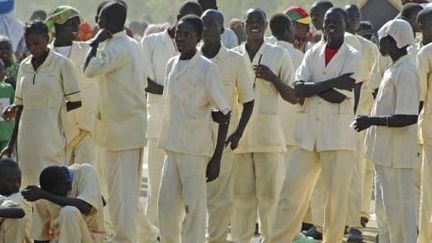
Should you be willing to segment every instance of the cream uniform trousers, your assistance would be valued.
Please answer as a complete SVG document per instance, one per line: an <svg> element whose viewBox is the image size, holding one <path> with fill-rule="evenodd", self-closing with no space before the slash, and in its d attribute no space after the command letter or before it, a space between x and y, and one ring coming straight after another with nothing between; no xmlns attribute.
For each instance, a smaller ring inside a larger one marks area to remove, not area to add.
<svg viewBox="0 0 432 243"><path fill-rule="evenodd" d="M201 243L205 242L205 236L207 216L206 205L207 200L206 177L206 170L210 157L174 152L167 150L164 164L161 184L158 203L159 222L161 238L161 243Z"/></svg>
<svg viewBox="0 0 432 243"><path fill-rule="evenodd" d="M139 203L139 192L141 181L142 160L143 150L142 148L128 150L110 151L101 148L101 162L104 169L107 183L108 193L108 205L113 226L114 234L113 243L125 243L148 242L153 242L157 239L153 234L151 226L144 214L143 208Z"/></svg>
<svg viewBox="0 0 432 243"><path fill-rule="evenodd" d="M415 213L414 184L413 169L398 169L375 164L376 176L376 206L377 220L379 231L379 243L401 243L416 242L417 236L417 225Z"/></svg>
<svg viewBox="0 0 432 243"><path fill-rule="evenodd" d="M420 243L427 243L432 242L432 224L430 220L432 213L432 191L430 187L432 179L432 164L431 166L432 158L432 146L428 145L423 145L423 155L421 183L420 213L419 216L419 234L417 242Z"/></svg>
<svg viewBox="0 0 432 243"><path fill-rule="evenodd" d="M234 185L233 182L233 163L235 163L234 154L230 148L225 148L221 161L220 173L217 179L211 182L207 183L207 200L208 222L208 232L207 243L226 243L229 231L229 226L231 218L233 202Z"/></svg>
<svg viewBox="0 0 432 243"><path fill-rule="evenodd" d="M291 242L300 230L302 221L307 211L312 192L318 178L321 172L324 195L326 199L323 238L323 243L331 243L342 242L344 229L348 210L348 203L346 199L348 197L353 168L353 151L325 151L321 152L309 151L296 147L292 153L291 160L286 165L285 169L288 173L285 178L281 195L284 200L279 203L279 212L276 216L276 222L281 225L278 230L273 232L270 242L278 242L282 243Z"/></svg>
<svg viewBox="0 0 432 243"><path fill-rule="evenodd" d="M93 139L89 131L82 130L81 129L79 135L75 137L72 141L69 141L67 145L66 152L67 165L71 165L75 163L88 163L92 165L96 168L95 151Z"/></svg>
<svg viewBox="0 0 432 243"><path fill-rule="evenodd" d="M374 167L373 163L367 160L366 161L366 167L363 176L365 177L362 179L363 183L363 189L362 196L363 194L362 200L361 217L363 217L369 219L370 217L370 207L372 196L374 180Z"/></svg>
<svg viewBox="0 0 432 243"><path fill-rule="evenodd" d="M148 150L147 157L149 180L149 185L148 202L146 210L146 214L149 220L154 226L158 227L159 223L158 222L158 198L160 186L165 155L164 151L157 147L157 138L148 138Z"/></svg>
<svg viewBox="0 0 432 243"><path fill-rule="evenodd" d="M244 153L235 155L234 172L234 206L231 221L231 228L232 240L237 243L248 243L253 238L257 219L257 208L259 213L259 218L261 223L260 228L263 238L263 242L268 242L270 238L270 234L274 219L274 215L278 202L284 175L284 153Z"/></svg>
<svg viewBox="0 0 432 243"><path fill-rule="evenodd" d="M27 239L26 227L27 223L26 219L25 218L17 219L10 219L0 218L0 242L5 243L31 243L30 239Z"/></svg>

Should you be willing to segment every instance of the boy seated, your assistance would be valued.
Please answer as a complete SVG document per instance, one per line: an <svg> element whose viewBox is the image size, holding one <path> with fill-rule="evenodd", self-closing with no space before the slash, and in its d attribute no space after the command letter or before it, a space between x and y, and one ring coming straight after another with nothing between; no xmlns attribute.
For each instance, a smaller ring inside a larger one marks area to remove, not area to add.
<svg viewBox="0 0 432 243"><path fill-rule="evenodd" d="M21 207L22 203L20 199L19 189L21 185L21 172L17 163L9 159L1 159L0 162L0 242L15 243L30 242L29 235L27 229L27 220L29 213L26 216L26 211L31 212L23 209L28 207Z"/></svg>
<svg viewBox="0 0 432 243"><path fill-rule="evenodd" d="M44 169L40 175L40 187L33 185L27 187L22 194L27 201L34 202L32 226L32 237L35 242L48 242L52 241L65 242L76 242L85 243L102 242L103 236L103 207L102 198L95 170L90 164L74 164L68 167L60 166L50 166Z"/></svg>

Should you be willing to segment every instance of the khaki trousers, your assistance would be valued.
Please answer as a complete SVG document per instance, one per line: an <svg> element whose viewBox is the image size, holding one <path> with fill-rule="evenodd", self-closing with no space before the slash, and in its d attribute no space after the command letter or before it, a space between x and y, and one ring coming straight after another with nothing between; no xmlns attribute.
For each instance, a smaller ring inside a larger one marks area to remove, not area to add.
<svg viewBox="0 0 432 243"><path fill-rule="evenodd" d="M139 203L139 191L141 183L142 159L143 149L140 148L136 149L116 151L101 150L101 162L104 168L107 183L108 193L108 206L114 230L113 243L131 243L142 242L152 242L156 240L156 236L153 233L151 225L148 221L144 214L143 207Z"/></svg>
<svg viewBox="0 0 432 243"><path fill-rule="evenodd" d="M273 225L275 212L279 199L284 173L284 153L276 153L247 153L235 155L234 188L234 204L231 223L232 229L232 238L235 243L249 243L254 235L257 218L257 212L259 212L260 228L263 238L263 242L268 242L270 238L270 233Z"/></svg>
<svg viewBox="0 0 432 243"><path fill-rule="evenodd" d="M81 130L80 134L78 136L68 143L66 150L66 154L67 164L70 165L76 163L88 163L92 165L96 168L95 155L95 149L93 139L88 131Z"/></svg>
<svg viewBox="0 0 432 243"><path fill-rule="evenodd" d="M207 216L206 205L207 201L206 168L210 158L205 156L201 156L167 151L165 159L159 196L158 204L159 222L162 243L201 243L205 242L205 237Z"/></svg>
<svg viewBox="0 0 432 243"><path fill-rule="evenodd" d="M348 203L347 198L349 194L350 182L352 176L353 166L353 151L327 151L323 152L307 151L300 148L295 148L286 169L288 173L284 180L281 200L279 204L278 214L276 216L276 224L280 230L273 232L271 242L279 242L284 243L292 241L300 230L302 221L306 213L311 197L313 189L320 173L323 188L325 214L323 232L323 243L337 243L342 242L344 229L346 221L348 209Z"/></svg>
<svg viewBox="0 0 432 243"><path fill-rule="evenodd" d="M28 243L32 242L29 237L27 229L27 222L25 218L17 219L10 219L0 218L0 242L3 243Z"/></svg>
<svg viewBox="0 0 432 243"><path fill-rule="evenodd" d="M379 231L379 243L401 243L416 242L417 236L417 225L415 211L414 186L413 169L398 169L375 164L376 176L376 206L377 220Z"/></svg>
<svg viewBox="0 0 432 243"><path fill-rule="evenodd" d="M421 193L420 202L419 225L419 234L417 242L420 243L427 243L432 242L432 224L430 220L432 213L432 190L431 186L432 180L432 146L428 145L423 145L423 157L421 181Z"/></svg>
<svg viewBox="0 0 432 243"><path fill-rule="evenodd" d="M157 139L152 139L148 139L148 149L147 158L149 179L148 202L146 210L146 214L149 220L155 227L159 227L158 218L158 208L157 206L158 202L158 198L160 186L165 155L164 151L157 148Z"/></svg>
<svg viewBox="0 0 432 243"><path fill-rule="evenodd" d="M232 212L234 192L233 175L233 163L235 163L233 151L229 148L226 148L222 156L220 173L218 178L211 182L207 183L207 200L208 222L208 230L207 243L226 243L229 230L229 226Z"/></svg>
<svg viewBox="0 0 432 243"><path fill-rule="evenodd" d="M370 207L372 196L373 187L374 181L374 174L375 174L374 170L374 166L372 162L368 161L366 161L366 162L363 181L363 191L362 196L363 194L362 200L361 213L361 217L370 218Z"/></svg>

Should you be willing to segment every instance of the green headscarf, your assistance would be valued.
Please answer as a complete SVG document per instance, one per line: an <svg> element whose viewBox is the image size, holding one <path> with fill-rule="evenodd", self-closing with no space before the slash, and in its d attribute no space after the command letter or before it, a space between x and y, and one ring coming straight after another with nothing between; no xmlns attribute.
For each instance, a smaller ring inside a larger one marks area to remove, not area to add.
<svg viewBox="0 0 432 243"><path fill-rule="evenodd" d="M79 11L75 8L70 6L64 5L66 6L60 6L58 7L50 13L49 14L45 22L45 23L50 31L54 31L54 25L57 24L63 24L67 22L70 19L74 17L80 17L81 19Z"/></svg>

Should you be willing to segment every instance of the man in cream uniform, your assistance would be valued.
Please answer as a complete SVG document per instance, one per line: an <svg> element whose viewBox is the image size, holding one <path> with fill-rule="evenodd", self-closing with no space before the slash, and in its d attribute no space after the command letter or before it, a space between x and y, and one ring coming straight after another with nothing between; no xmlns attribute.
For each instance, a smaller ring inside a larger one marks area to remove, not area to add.
<svg viewBox="0 0 432 243"><path fill-rule="evenodd" d="M138 241L137 226L137 218L142 217L138 208L141 178L142 156L145 143L145 88L144 74L141 65L143 59L142 50L135 40L127 36L123 29L127 13L126 7L122 2L112 1L106 4L101 11L98 23L101 29L91 43L92 48L84 65L84 75L88 77L99 77L97 85L99 93L98 102L98 110L94 132L95 141L102 148L100 160L104 167L108 186L108 203L111 217L114 228L114 235L113 242L134 243ZM153 241L157 238L146 232L140 232L141 240ZM101 42L105 42L103 48L97 48ZM146 217L142 219L147 222Z"/></svg>
<svg viewBox="0 0 432 243"><path fill-rule="evenodd" d="M201 38L203 27L201 19L193 15L188 15L178 20L175 39L180 55L172 58L168 63L163 97L164 101L164 109L161 133L159 139L159 148L164 149L166 154L158 203L159 223L162 242L175 243L183 242L194 243L201 243L205 241L207 192L206 175L208 183L213 180L219 175L220 162L227 133L230 114L230 109L223 92L223 87L217 67L210 61L198 53L196 47ZM223 118L219 127L217 143L215 147L212 131L212 114ZM211 111L216 106L218 112Z"/></svg>
<svg viewBox="0 0 432 243"><path fill-rule="evenodd" d="M426 243L432 241L432 224L429 217L432 215L432 191L430 187L430 182L432 179L431 155L432 157L432 132L432 116L431 112L432 98L432 47L432 30L430 26L432 26L432 8L426 8L419 13L418 18L419 25L423 35L423 43L424 47L420 49L419 53L417 56L417 63L421 88L420 99L424 101L424 105L419 118L419 127L421 136L420 138L423 145L423 150L421 184L421 188L419 222L419 232L418 243Z"/></svg>
<svg viewBox="0 0 432 243"><path fill-rule="evenodd" d="M307 52L297 73L294 85L300 103L297 113L296 133L295 135L297 147L292 153L291 160L286 165L289 173L284 180L282 194L286 200L280 202L279 207L286 213L277 215L277 222L284 222L283 229L272 234L271 242L291 242L300 229L302 221L307 209L315 183L321 171L322 181L326 198L323 238L324 243L342 242L345 223L348 207L349 184L354 164L353 160L355 145L354 132L350 130L349 125L354 117L353 107L354 103L353 91L355 79L351 77L360 65L360 54L344 42L345 23L344 10L336 8L332 8L326 13L324 23L324 32L327 37L325 41L319 43Z"/></svg>
<svg viewBox="0 0 432 243"><path fill-rule="evenodd" d="M150 221L156 228L158 227L157 204L163 165L165 155L164 151L157 148L157 143L161 128L163 112L163 99L162 97L166 68L169 59L177 55L177 49L174 41L175 25L160 33L152 34L143 38L141 45L144 52L144 64L150 66L145 68L149 71L145 74L148 84L146 89L147 95L147 131L146 135L148 139L148 147L147 160L149 171L149 193L146 213ZM201 9L197 3L187 2L180 7L177 17L179 19L184 16L190 14L201 15Z"/></svg>
<svg viewBox="0 0 432 243"><path fill-rule="evenodd" d="M376 100L370 116L357 116L354 126L358 132L368 128L366 140L366 158L375 163L376 179L376 203L379 232L379 242L416 242L417 236L417 230L414 193L414 171L417 161L417 124L420 86L419 88L418 75L415 60L409 55L407 49L414 41L411 26L404 20L396 19L386 23L379 31L380 52L385 56L390 56L393 62L386 71L382 80Z"/></svg>
<svg viewBox="0 0 432 243"><path fill-rule="evenodd" d="M255 107L250 121L236 151L235 174L234 204L232 220L232 237L234 242L249 242L254 234L257 211L259 211L261 226L261 231L264 238L264 242L268 242L274 219L274 215L280 192L284 175L283 164L286 146L279 116L279 107L280 97L294 104L296 100L293 90L287 84L292 81L294 72L289 54L282 48L270 45L264 42L264 34L267 27L266 14L262 9L250 9L246 15L246 31L247 39L246 43L234 49L240 53L250 66L250 72L255 71L255 78L253 83L256 94Z"/></svg>
<svg viewBox="0 0 432 243"><path fill-rule="evenodd" d="M233 172L232 167L235 162L232 150L236 149L251 115L253 109L255 93L253 87L253 78L247 67L246 62L242 56L235 52L227 49L221 45L221 35L224 19L222 14L216 10L209 9L201 17L204 25L203 38L203 44L201 51L205 57L210 58L216 65L220 72L224 88L224 93L228 104L230 104L232 112L229 130L230 136L226 142L231 146L225 149L221 163L221 171L219 176L215 181L208 183L207 188L208 200L207 204L209 220L208 221L208 243L219 243L226 242L228 234L233 202ZM240 116L241 107L243 111Z"/></svg>

